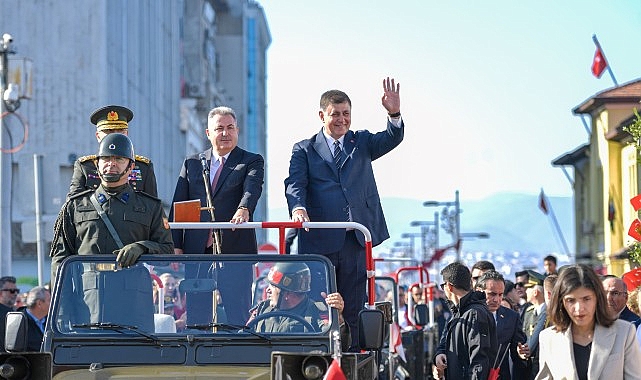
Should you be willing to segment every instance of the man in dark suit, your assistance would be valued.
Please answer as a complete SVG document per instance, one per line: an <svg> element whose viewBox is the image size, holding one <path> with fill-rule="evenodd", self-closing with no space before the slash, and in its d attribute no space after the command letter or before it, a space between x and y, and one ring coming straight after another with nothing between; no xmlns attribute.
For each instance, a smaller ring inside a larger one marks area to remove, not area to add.
<svg viewBox="0 0 641 380"><path fill-rule="evenodd" d="M509 349L510 355L510 359L506 356L500 366L500 380L520 379L515 371L514 375L510 369L510 360L512 361L515 370L524 366L529 353L527 342L518 313L501 305L501 301L504 291L505 285L503 276L498 272L493 270L489 270L482 274L478 279L476 285L476 289L484 292L486 297L486 302L489 310L494 316L496 323L497 342L499 346L498 358L497 362L503 359L504 352Z"/></svg>
<svg viewBox="0 0 641 380"><path fill-rule="evenodd" d="M92 124L96 125L96 131L95 135L99 144L106 135L113 133L120 133L128 136L129 123L133 118L133 112L126 107L114 105L110 105L101 108L93 112L90 118ZM67 198L89 189L97 189L101 182L96 163L97 159L97 155L89 155L78 158L75 162L73 174ZM129 183L134 191L142 191L157 198L157 187L153 164L149 158L135 154L134 166L129 175Z"/></svg>
<svg viewBox="0 0 641 380"><path fill-rule="evenodd" d="M400 85L394 83L394 79L387 78L383 83L384 93L381 102L388 114L386 130L375 134L365 131L351 131L351 101L345 92L337 90L328 91L321 95L319 117L324 126L317 134L294 145L289 168L289 175L285 182L285 192L292 220L304 222L344 222L351 221L363 224L371 233L374 247L389 237L372 168L372 161L386 154L401 143L404 133L404 126L400 111ZM364 306L366 295L365 285L366 279L364 235L343 229L313 229L308 231L300 230L298 237L298 254L322 254L329 258L336 268L338 290L345 300L344 316L352 333L353 350L358 348L358 332L357 323L358 313Z"/></svg>
<svg viewBox="0 0 641 380"><path fill-rule="evenodd" d="M621 278L613 275L607 275L603 277L602 282L607 298L610 313L614 318L626 320L633 323L638 326L639 317L627 307L628 296L627 285Z"/></svg>
<svg viewBox="0 0 641 380"><path fill-rule="evenodd" d="M25 307L21 311L25 315L27 323L27 351L40 351L43 339L46 319L51 299L51 294L45 287L38 286L31 289L28 293Z"/></svg>
<svg viewBox="0 0 641 380"><path fill-rule="evenodd" d="M206 133L213 147L199 154L187 157L183 163L173 197L173 202L199 199L203 207L207 206L207 194L203 177L204 165L209 169L212 201L215 208L215 221L237 223L250 222L261 194L264 177L264 160L261 155L249 152L238 147L238 127L235 113L230 107L216 107L209 112ZM229 264L216 270L217 282L228 323L244 325L247 321L251 304L251 293L252 277L251 268L234 264ZM214 237L211 231L194 229L192 230L172 230L176 254L200 254L213 252ZM255 230L250 229L220 230L221 254L249 254L258 252ZM192 292L187 294L187 324L212 323L212 294L207 292ZM207 269L189 266L186 269L186 278L202 277L208 273ZM200 217L201 221L212 222L209 211L203 210ZM170 220L175 220L173 207L170 213Z"/></svg>
<svg viewBox="0 0 641 380"><path fill-rule="evenodd" d="M6 320L6 316L8 312L14 311L15 304L20 291L17 287L16 282L16 278L12 276L4 276L0 278L0 351L4 353L5 349L4 344L5 340Z"/></svg>
<svg viewBox="0 0 641 380"><path fill-rule="evenodd" d="M527 301L527 297L525 289L525 284L527 284L529 280L529 270L523 270L515 273L515 288L520 298L517 306L518 308L518 312L522 321L526 311L531 305L531 303Z"/></svg>

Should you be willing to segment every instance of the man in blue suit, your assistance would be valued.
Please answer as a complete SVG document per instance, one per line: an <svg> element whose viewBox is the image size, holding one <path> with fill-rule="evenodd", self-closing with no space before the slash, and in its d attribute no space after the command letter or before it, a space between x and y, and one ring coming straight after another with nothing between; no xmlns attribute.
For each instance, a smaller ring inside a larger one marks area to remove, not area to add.
<svg viewBox="0 0 641 380"><path fill-rule="evenodd" d="M366 130L351 132L351 101L345 92L337 90L328 91L321 95L319 117L324 126L317 134L294 145L290 161L289 174L285 181L285 192L292 220L304 222L358 222L367 227L371 233L374 247L389 237L372 168L372 162L398 146L403 139L404 127L400 111L400 86L388 77L383 82L382 104L388 114L386 130L373 134ZM308 231L300 230L298 237L298 254L322 254L329 258L336 268L338 291L345 300L344 316L352 333L352 350L358 349L358 332L357 323L358 313L364 306L366 299L366 279L364 235L343 229L313 229Z"/></svg>
<svg viewBox="0 0 641 380"><path fill-rule="evenodd" d="M235 112L230 107L216 107L209 112L206 133L213 147L199 154L190 156L184 160L174 193L173 202L199 199L203 207L207 206L205 184L203 175L204 165L209 169L212 200L215 208L214 217L220 222L242 223L252 221L255 208L261 195L264 178L264 160L261 155L249 152L238 147L238 129ZM230 263L221 268L216 269L217 282L228 323L243 325L248 320L251 303L251 295L252 275L251 268ZM171 230L176 254L212 254L214 239L211 231L201 229ZM221 230L221 254L242 254L257 253L257 241L254 229ZM191 324L212 323L212 292L194 292L187 294L187 322ZM207 268L188 266L186 270L186 278L199 278L209 275ZM207 211L201 211L201 221L211 221L211 214ZM173 206L170 213L170 220L174 220L174 211Z"/></svg>
<svg viewBox="0 0 641 380"><path fill-rule="evenodd" d="M506 355L500 366L499 379L503 380L520 379L517 370L526 366L526 360L529 355L529 350L526 336L522 328L522 324L518 313L501 305L501 301L504 291L505 284L503 276L498 272L493 270L489 270L482 274L477 281L476 285L476 289L484 292L486 296L486 302L489 310L495 317L496 325L497 343L499 344L498 361L502 360L506 350L508 350L515 372L513 377L510 368L510 360Z"/></svg>

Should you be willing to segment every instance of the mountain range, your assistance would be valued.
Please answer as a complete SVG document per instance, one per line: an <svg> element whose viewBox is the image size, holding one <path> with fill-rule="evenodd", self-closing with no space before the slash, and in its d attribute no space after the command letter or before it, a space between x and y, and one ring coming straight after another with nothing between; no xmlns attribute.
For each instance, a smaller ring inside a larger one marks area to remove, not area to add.
<svg viewBox="0 0 641 380"><path fill-rule="evenodd" d="M488 239L464 239L460 255L466 262L487 259L495 261L502 267L515 265L542 269L542 258L550 253L558 257L560 265L569 261L573 254L575 247L573 201L572 197L547 197L549 213L545 214L539 207L539 195L506 192L494 194L480 200L467 200L463 198L459 200L461 232L465 234L483 233L490 234ZM434 222L434 212L442 213L443 207L423 207L423 200L403 198L382 198L381 200L391 238L374 249L375 255L385 255L397 241L411 241L400 237L404 233L419 233L421 228L409 226L412 221L423 221ZM287 220L287 210L284 208L270 209L270 220ZM441 227L439 237L439 247L451 244L452 238ZM559 237L552 215L556 217L563 238ZM414 245L417 251L420 246L419 239L415 239ZM566 245L570 256L566 254ZM278 240L271 237L272 242ZM503 271L508 273L514 270Z"/></svg>

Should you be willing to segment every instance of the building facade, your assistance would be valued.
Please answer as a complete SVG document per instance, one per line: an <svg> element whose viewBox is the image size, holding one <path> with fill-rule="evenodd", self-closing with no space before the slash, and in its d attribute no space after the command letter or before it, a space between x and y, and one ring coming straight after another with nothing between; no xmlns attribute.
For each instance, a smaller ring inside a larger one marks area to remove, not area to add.
<svg viewBox="0 0 641 380"><path fill-rule="evenodd" d="M635 109L641 108L641 80L637 80L597 93L573 109L574 114L590 116L590 142L553 160L553 165L574 167L574 195L577 262L587 262L596 267L601 267L604 272L620 275L630 270L631 265L626 250L635 240L628 233L630 225L638 216L629 200L639 193L639 175L638 154L635 147L631 144L631 135L622 129L632 123Z"/></svg>
<svg viewBox="0 0 641 380"><path fill-rule="evenodd" d="M138 153L153 160L158 186L158 194L168 209L183 157L210 147L205 135L207 112L215 106L228 105L237 110L241 131L239 146L266 156L266 119L265 82L266 52L271 40L264 12L257 2L250 0L165 0L148 2L97 0L66 2L27 0L5 0L0 3L1 33L10 33L14 37L17 56L29 58L33 64L33 97L23 100L17 114L28 122L29 134L23 149L11 154L12 258L35 257L36 231L34 176L34 154L42 156L42 213L44 240L48 247L53 235L53 223L67 194L75 158L96 153L98 148L89 116L94 110L108 104L126 105L135 112L128 131ZM5 117L5 141L20 139L24 129L17 118ZM264 220L267 214L265 190L255 220ZM0 274L8 274L11 270L5 266L0 269Z"/></svg>

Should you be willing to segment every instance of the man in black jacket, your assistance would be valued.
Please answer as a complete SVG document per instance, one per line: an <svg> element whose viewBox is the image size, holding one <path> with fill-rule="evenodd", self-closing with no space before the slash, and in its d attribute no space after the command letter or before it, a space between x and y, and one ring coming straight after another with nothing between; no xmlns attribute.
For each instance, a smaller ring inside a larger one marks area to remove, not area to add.
<svg viewBox="0 0 641 380"><path fill-rule="evenodd" d="M487 380L490 369L494 363L498 348L494 318L487 307L484 293L471 290L471 273L465 265L459 262L455 262L446 266L441 273L444 282L440 285L444 291L453 314L451 319L447 323L445 330L445 345L439 345L434 360L436 367L446 380Z"/></svg>

